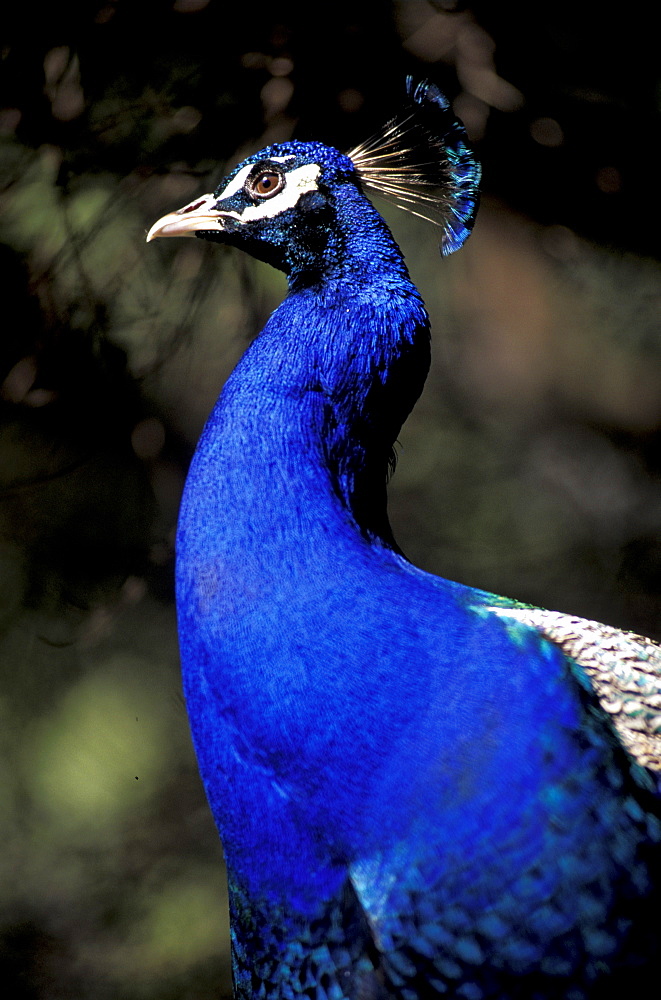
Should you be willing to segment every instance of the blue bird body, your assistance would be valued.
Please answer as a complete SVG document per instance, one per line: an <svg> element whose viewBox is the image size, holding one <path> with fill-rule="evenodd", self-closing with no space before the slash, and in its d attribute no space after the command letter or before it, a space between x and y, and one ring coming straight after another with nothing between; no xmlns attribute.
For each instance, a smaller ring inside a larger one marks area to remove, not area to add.
<svg viewBox="0 0 661 1000"><path fill-rule="evenodd" d="M177 542L177 602L185 693L200 770L225 850L229 878L235 989L238 997L376 998L601 997L638 983L659 942L652 918L660 826L650 778L624 751L581 668L521 615L524 606L424 573L400 554L388 525L385 482L393 441L423 386L429 361L427 313L386 224L364 196L353 160L317 143L289 143L267 148L242 163L214 193L157 222L151 235L197 235L242 247L288 272L290 292L231 375L199 441L182 502ZM446 197L451 249L466 236L473 217L476 170L454 122L443 133L456 155L445 160L462 198ZM434 87L416 89L412 101L445 122L447 104Z"/></svg>

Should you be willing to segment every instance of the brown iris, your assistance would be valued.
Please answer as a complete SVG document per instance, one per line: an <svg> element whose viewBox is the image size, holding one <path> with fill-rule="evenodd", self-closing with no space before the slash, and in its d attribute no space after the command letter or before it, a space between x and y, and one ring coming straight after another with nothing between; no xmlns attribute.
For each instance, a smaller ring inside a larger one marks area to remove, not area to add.
<svg viewBox="0 0 661 1000"><path fill-rule="evenodd" d="M284 175L278 171L271 169L261 170L261 171L248 179L246 183L246 187L247 193L256 198L263 200L272 197L284 188Z"/></svg>

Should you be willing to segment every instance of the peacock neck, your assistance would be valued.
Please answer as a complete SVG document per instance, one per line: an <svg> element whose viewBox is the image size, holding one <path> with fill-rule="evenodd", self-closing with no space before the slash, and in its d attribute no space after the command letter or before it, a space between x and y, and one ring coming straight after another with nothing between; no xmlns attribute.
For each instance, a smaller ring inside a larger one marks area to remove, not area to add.
<svg viewBox="0 0 661 1000"><path fill-rule="evenodd" d="M428 322L422 301L410 280L401 256L381 218L369 207L367 241L363 219L359 239L355 234L356 221L335 236L326 271L316 282L304 281L301 271L292 276L290 293L243 358L227 384L212 420L208 433L222 437L225 457L220 477L237 476L254 504L278 505L278 518L295 509L300 524L302 507L314 512L315 519L337 516L352 523L364 537L395 547L386 509L386 485L396 435L423 387L429 363Z"/></svg>
<svg viewBox="0 0 661 1000"><path fill-rule="evenodd" d="M187 496L196 506L203 505L194 520L214 523L214 546L243 554L254 545L266 559L265 538L270 557L278 559L292 551L292 543L320 547L332 534L357 533L372 542L395 548L386 508L386 485L396 435L423 387L429 364L429 329L424 305L410 279L401 254L383 220L351 185L338 216L341 222L324 239L325 270L314 278L311 268L290 273L290 291L230 377L203 434L191 471ZM186 500L181 524L186 523ZM280 537L282 552L275 548Z"/></svg>

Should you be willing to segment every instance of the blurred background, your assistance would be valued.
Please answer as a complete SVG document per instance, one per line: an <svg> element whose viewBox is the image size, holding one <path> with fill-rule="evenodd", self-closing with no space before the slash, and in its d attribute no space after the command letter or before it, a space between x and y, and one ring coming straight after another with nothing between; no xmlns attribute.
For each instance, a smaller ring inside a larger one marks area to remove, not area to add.
<svg viewBox="0 0 661 1000"><path fill-rule="evenodd" d="M234 4L217 0L90 0L46 5L14 0L0 14L0 271L3 293L0 357L0 864L3 982L10 998L207 1000L230 991L226 906L221 851L197 776L180 689L172 588L174 531L180 491L198 434L225 377L286 290L282 276L234 251L192 240L143 242L152 221L209 189L242 157L271 141L312 137L346 149L377 130L399 105L407 72L436 81L456 104L484 164L484 196L474 235L461 253L441 261L433 227L381 204L433 316L434 364L425 393L401 435L390 506L396 536L411 559L433 572L524 600L661 637L661 372L658 160L660 67L653 5L466 3L419 0L336 0L331 4Z"/></svg>

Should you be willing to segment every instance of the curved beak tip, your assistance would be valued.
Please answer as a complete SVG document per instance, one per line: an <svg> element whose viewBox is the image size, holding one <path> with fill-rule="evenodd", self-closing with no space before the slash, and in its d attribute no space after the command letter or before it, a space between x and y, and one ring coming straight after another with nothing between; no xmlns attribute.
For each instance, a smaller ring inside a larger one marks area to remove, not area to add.
<svg viewBox="0 0 661 1000"><path fill-rule="evenodd" d="M190 217L181 215L176 212L162 217L151 227L146 237L146 242L149 242L158 237L189 236L194 236L193 221Z"/></svg>
<svg viewBox="0 0 661 1000"><path fill-rule="evenodd" d="M158 237L174 237L179 236L194 237L196 231L210 230L222 227L222 214L214 207L216 199L212 194L207 194L174 212L168 213L157 221L151 228L146 237L146 243Z"/></svg>

